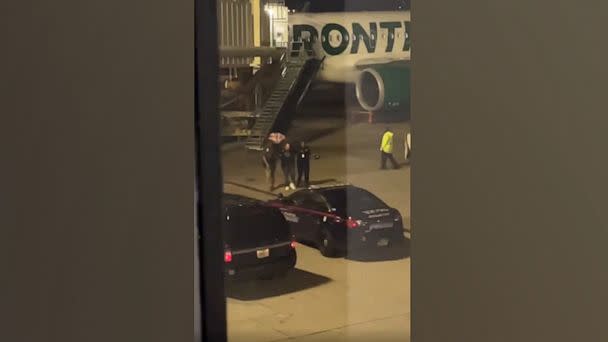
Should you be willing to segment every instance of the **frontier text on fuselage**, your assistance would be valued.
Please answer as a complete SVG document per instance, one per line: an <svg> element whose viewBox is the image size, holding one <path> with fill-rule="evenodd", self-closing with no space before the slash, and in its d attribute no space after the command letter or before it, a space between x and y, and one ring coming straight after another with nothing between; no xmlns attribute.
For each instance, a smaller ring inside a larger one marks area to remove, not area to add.
<svg viewBox="0 0 608 342"><path fill-rule="evenodd" d="M356 54L359 53L360 45L364 45L368 53L375 53L378 40L386 40L386 45L384 51L388 53L395 51L410 51L411 47L410 30L410 21L388 21L386 22L370 22L367 26L367 31L361 23L353 23L349 30L341 24L333 23L324 24L320 33L314 26L307 24L294 24L293 29L292 50L299 50L303 44L306 50L312 50L312 44L321 38L321 45L324 51L329 55L338 55L344 53ZM399 36L401 31L405 36L403 43L397 46L395 38Z"/></svg>

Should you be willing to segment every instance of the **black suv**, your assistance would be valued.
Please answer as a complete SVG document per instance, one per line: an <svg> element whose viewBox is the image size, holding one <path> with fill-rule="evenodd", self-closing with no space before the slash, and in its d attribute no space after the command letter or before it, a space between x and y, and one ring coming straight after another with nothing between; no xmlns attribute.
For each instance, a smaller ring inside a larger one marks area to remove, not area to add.
<svg viewBox="0 0 608 342"><path fill-rule="evenodd" d="M223 223L225 275L227 279L268 279L278 276L284 276L295 267L297 256L295 248L295 242L290 232L290 227L279 210L268 206L262 202L233 194L224 194L223 203L224 214Z"/></svg>

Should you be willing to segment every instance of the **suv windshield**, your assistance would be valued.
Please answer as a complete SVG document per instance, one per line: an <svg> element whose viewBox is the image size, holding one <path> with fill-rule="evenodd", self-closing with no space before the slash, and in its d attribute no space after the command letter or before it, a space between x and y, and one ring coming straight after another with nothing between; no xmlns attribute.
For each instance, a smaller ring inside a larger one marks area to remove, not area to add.
<svg viewBox="0 0 608 342"><path fill-rule="evenodd" d="M247 248L252 248L290 240L289 228L281 213L277 209L261 206L236 206L229 209L224 220L224 229L225 241L232 249Z"/></svg>

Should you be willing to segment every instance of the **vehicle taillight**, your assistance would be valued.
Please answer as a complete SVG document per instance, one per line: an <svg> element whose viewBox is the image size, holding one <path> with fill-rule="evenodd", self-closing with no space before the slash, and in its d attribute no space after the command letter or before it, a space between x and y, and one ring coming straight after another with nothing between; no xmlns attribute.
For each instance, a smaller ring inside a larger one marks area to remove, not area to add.
<svg viewBox="0 0 608 342"><path fill-rule="evenodd" d="M225 263L230 263L232 260L232 255L231 251L225 251L224 258Z"/></svg>
<svg viewBox="0 0 608 342"><path fill-rule="evenodd" d="M296 241L292 241L290 245L292 249L293 247L295 249L297 244Z"/></svg>
<svg viewBox="0 0 608 342"><path fill-rule="evenodd" d="M360 223L360 221L354 220L350 218L346 221L346 224L349 229L353 229L359 227Z"/></svg>

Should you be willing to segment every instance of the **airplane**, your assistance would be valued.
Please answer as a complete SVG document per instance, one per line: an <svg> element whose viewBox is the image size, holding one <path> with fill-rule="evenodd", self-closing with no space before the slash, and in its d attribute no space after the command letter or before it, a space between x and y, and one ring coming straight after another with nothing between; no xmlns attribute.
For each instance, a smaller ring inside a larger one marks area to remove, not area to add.
<svg viewBox="0 0 608 342"><path fill-rule="evenodd" d="M410 89L411 23L410 10L406 11L377 11L318 13L290 13L288 17L288 26L292 53L312 52L316 58L324 58L317 75L316 81L323 83L340 83L354 86L356 98L362 108L368 112L397 111L409 106Z"/></svg>

